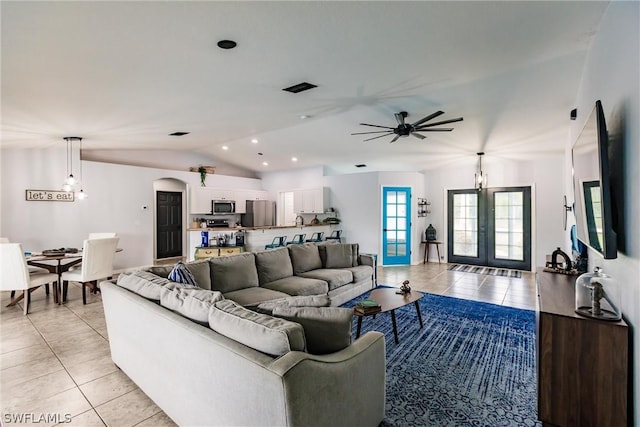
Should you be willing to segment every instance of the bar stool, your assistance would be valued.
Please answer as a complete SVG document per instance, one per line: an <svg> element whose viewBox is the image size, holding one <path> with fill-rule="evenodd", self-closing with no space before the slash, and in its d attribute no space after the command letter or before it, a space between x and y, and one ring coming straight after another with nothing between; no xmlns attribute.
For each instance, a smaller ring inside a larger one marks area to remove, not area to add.
<svg viewBox="0 0 640 427"><path fill-rule="evenodd" d="M303 244L305 241L306 234L295 234L292 240L286 243L287 245L296 244Z"/></svg>
<svg viewBox="0 0 640 427"><path fill-rule="evenodd" d="M287 237L285 236L275 236L271 244L269 244L265 245L265 250L268 249L272 249L280 247L284 247Z"/></svg>
<svg viewBox="0 0 640 427"><path fill-rule="evenodd" d="M332 231L331 235L325 238L327 239L324 240L337 240L339 244L340 242L341 244L341 238L342 230L336 230Z"/></svg>
<svg viewBox="0 0 640 427"><path fill-rule="evenodd" d="M322 242L324 234L324 232L314 232L311 237L311 238L306 240L306 242L313 242L317 243L318 242Z"/></svg>

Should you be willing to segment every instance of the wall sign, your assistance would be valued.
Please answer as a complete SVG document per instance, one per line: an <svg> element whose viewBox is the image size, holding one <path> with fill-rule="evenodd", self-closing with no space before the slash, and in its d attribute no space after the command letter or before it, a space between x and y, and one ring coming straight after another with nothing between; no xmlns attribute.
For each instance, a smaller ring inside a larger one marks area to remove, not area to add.
<svg viewBox="0 0 640 427"><path fill-rule="evenodd" d="M38 190L27 189L25 192L25 201L45 201L68 202L74 202L74 192L57 191L47 190Z"/></svg>

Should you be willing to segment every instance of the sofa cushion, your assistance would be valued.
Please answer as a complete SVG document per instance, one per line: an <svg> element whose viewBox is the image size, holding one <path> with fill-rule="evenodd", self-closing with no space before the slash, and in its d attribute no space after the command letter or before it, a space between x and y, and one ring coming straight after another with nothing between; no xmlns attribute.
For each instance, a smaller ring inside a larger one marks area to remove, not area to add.
<svg viewBox="0 0 640 427"><path fill-rule="evenodd" d="M352 266L354 266L354 267L359 265L359 244L357 243L352 243Z"/></svg>
<svg viewBox="0 0 640 427"><path fill-rule="evenodd" d="M299 323L304 329L307 351L312 354L326 354L333 353L348 347L351 343L351 334L353 313L353 309L348 308L328 307L289 307L282 305L273 308L273 316L279 317Z"/></svg>
<svg viewBox="0 0 640 427"><path fill-rule="evenodd" d="M208 325L208 312L215 302L223 300L224 298L221 292L207 290L196 287L181 287L171 283L162 287L160 293L160 303L161 305L203 325Z"/></svg>
<svg viewBox="0 0 640 427"><path fill-rule="evenodd" d="M181 283L194 286L198 285L194 276L189 269L188 270L183 262L179 261L173 268L169 274L168 279L174 282Z"/></svg>
<svg viewBox="0 0 640 427"><path fill-rule="evenodd" d="M250 252L240 254L220 257L209 258L208 261L210 265L211 279L211 289L224 293L246 288L258 286L258 278L255 263L255 258L254 254Z"/></svg>
<svg viewBox="0 0 640 427"><path fill-rule="evenodd" d="M118 285L144 297L159 302L161 293L161 286L171 283L168 279L160 277L148 271L137 271L130 274L123 273L118 276L117 281Z"/></svg>
<svg viewBox="0 0 640 427"><path fill-rule="evenodd" d="M306 347L303 327L297 323L254 312L245 308L230 300L224 300L216 303L209 313L209 326L215 331L225 336L264 353L275 356L280 356L290 351L305 351Z"/></svg>
<svg viewBox="0 0 640 427"><path fill-rule="evenodd" d="M190 262L184 264L188 270L192 273L197 283L197 286L204 289L211 289L211 277L209 264L208 260L199 260ZM148 270L154 274L167 279L174 266L170 265L151 266Z"/></svg>
<svg viewBox="0 0 640 427"><path fill-rule="evenodd" d="M229 292L223 294L226 299L232 300L243 306L250 307L256 306L266 301L283 298L288 296L288 294L260 287L251 287Z"/></svg>
<svg viewBox="0 0 640 427"><path fill-rule="evenodd" d="M329 291L327 281L297 276L291 276L260 285L262 287L285 293L289 295L318 295L325 294Z"/></svg>
<svg viewBox="0 0 640 427"><path fill-rule="evenodd" d="M347 269L319 269L300 273L301 277L311 278L323 280L327 282L330 290L332 290L352 282L353 278L352 272Z"/></svg>
<svg viewBox="0 0 640 427"><path fill-rule="evenodd" d="M288 249L285 247L264 251L255 252L255 261L260 285L288 277L293 276L293 268Z"/></svg>
<svg viewBox="0 0 640 427"><path fill-rule="evenodd" d="M352 272L353 278L353 282L359 282L359 281L372 278L373 272L373 267L366 265L358 265L360 266L350 267L346 269Z"/></svg>
<svg viewBox="0 0 640 427"><path fill-rule="evenodd" d="M319 253L318 245L311 243L307 243L300 245L289 245L288 248L293 268L294 275L298 275L305 272L322 268L322 264Z"/></svg>
<svg viewBox="0 0 640 427"><path fill-rule="evenodd" d="M323 267L326 268L344 268L353 266L352 244L334 243L336 244L322 245L318 247Z"/></svg>
<svg viewBox="0 0 640 427"><path fill-rule="evenodd" d="M295 307L329 307L331 304L331 300L328 295L299 296L293 296L264 302L256 307L256 311L266 314L272 314L274 307L278 306Z"/></svg>

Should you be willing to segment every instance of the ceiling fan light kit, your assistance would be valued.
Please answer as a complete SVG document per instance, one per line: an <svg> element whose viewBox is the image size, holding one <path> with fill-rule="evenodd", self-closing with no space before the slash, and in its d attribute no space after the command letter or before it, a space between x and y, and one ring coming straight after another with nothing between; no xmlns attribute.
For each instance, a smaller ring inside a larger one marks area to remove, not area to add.
<svg viewBox="0 0 640 427"><path fill-rule="evenodd" d="M405 119L410 115L405 110L395 114L395 117L398 124L396 127L384 126L365 123L360 123L360 125L385 129L386 130L353 133L350 135L358 135L381 134L364 140L364 142L396 134L389 143L395 142L401 137L406 137L410 135L422 140L427 137L418 132L450 132L454 128L434 128L437 126L462 121L462 117L424 124L427 122L443 114L443 111L438 111L427 116L413 123L406 123Z"/></svg>

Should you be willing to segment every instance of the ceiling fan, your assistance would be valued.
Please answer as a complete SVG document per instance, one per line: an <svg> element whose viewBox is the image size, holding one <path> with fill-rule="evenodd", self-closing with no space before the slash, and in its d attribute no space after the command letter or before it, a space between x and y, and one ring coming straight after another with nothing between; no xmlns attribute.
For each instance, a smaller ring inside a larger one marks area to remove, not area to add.
<svg viewBox="0 0 640 427"><path fill-rule="evenodd" d="M443 114L443 111L438 111L419 120L410 124L405 122L405 118L409 115L405 110L395 114L395 117L398 123L397 127L393 127L362 123L360 125L382 128L387 130L353 133L350 135L360 135L381 133L381 135L363 140L367 141L395 134L390 143L397 141L401 137L405 137L411 135L420 139L424 139L427 137L417 132L431 132L452 131L454 128L435 128L433 127L454 122L463 121L463 117L424 124L427 122Z"/></svg>

